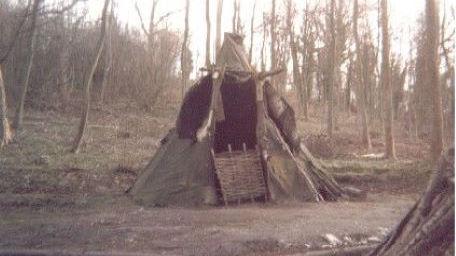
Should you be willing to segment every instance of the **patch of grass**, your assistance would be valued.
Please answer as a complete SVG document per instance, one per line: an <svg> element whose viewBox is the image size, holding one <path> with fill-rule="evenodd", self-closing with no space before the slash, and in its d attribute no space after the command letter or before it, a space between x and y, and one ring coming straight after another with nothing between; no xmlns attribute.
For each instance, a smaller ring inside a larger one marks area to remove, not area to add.
<svg viewBox="0 0 456 256"><path fill-rule="evenodd" d="M81 152L77 155L70 152L71 146L78 124L78 118L61 114L37 112L28 112L25 118L23 130L17 134L14 142L0 150L0 192L29 191L35 192L40 190L38 186L49 192L50 188L62 187L62 179L68 176L65 172L69 170L81 170L73 179L94 178L98 181L104 177L108 178L100 183L110 183L109 178L113 169L119 166L130 166L134 169L140 169L149 161L157 147L157 142L173 125L173 120L163 117L157 118L143 112L124 113L120 115L93 111L91 117Z"/></svg>
<svg viewBox="0 0 456 256"><path fill-rule="evenodd" d="M380 175L390 173L400 173L405 172L409 173L426 172L430 172L433 168L429 163L425 161L399 160L392 161L390 160L367 160L355 159L343 160L338 159L334 160L324 160L325 163L329 170L335 173L355 173L364 174L368 173Z"/></svg>
<svg viewBox="0 0 456 256"><path fill-rule="evenodd" d="M325 162L329 172L331 172L337 181L343 184L351 185L373 192L381 192L386 191L404 193L418 193L422 191L428 182L433 169L431 165L425 161L405 161L373 160L369 161L363 160L326 160Z"/></svg>

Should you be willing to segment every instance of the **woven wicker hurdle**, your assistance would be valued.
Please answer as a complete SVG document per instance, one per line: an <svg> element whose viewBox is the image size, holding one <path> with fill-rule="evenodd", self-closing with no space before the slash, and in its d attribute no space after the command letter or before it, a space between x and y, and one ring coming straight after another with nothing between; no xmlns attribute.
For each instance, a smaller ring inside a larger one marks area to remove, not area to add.
<svg viewBox="0 0 456 256"><path fill-rule="evenodd" d="M220 182L223 198L225 205L234 202L240 203L241 201L248 200L254 201L255 198L265 198L266 194L266 186L260 159L260 156L257 150L246 150L245 146L243 151L232 151L230 146L228 152L219 153L214 155L214 159L217 176Z"/></svg>

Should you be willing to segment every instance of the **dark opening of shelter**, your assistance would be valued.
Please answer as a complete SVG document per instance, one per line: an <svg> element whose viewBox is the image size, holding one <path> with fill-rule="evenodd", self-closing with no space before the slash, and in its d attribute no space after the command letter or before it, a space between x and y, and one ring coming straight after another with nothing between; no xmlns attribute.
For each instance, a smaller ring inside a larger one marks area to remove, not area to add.
<svg viewBox="0 0 456 256"><path fill-rule="evenodd" d="M243 150L245 146L247 149L254 149L256 145L256 131L257 119L256 96L256 89L254 81L250 79L243 83L240 83L226 76L220 88L221 92L225 119L216 123L214 146L215 153L226 151L228 151L229 144L232 150Z"/></svg>

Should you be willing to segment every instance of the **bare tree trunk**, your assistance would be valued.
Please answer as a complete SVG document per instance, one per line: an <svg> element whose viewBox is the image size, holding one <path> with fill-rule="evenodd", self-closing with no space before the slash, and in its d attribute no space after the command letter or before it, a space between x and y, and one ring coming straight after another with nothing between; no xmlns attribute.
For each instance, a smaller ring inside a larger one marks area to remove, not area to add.
<svg viewBox="0 0 456 256"><path fill-rule="evenodd" d="M221 22L223 6L223 0L217 0L217 9L216 28L216 54L217 56L222 46L221 39Z"/></svg>
<svg viewBox="0 0 456 256"><path fill-rule="evenodd" d="M242 29L240 15L240 4L239 0L233 0L233 8L232 27L232 32L237 34L241 34L242 33Z"/></svg>
<svg viewBox="0 0 456 256"><path fill-rule="evenodd" d="M301 114L303 114L307 121L307 113L308 113L306 100L307 98L307 91L305 87L304 87L301 79L302 77L300 72L297 53L297 49L294 37L294 33L290 31L290 49L292 57L293 75L293 82L297 89L298 93L299 103L301 111Z"/></svg>
<svg viewBox="0 0 456 256"><path fill-rule="evenodd" d="M154 41L155 29L155 14L157 5L159 0L153 0L151 12L150 17L149 27L148 36L148 40L149 50L152 52L151 57L155 57L153 53L155 40Z"/></svg>
<svg viewBox="0 0 456 256"><path fill-rule="evenodd" d="M22 85L18 101L16 107L15 115L14 119L13 126L16 130L20 130L22 128L24 105L26 96L28 88L31 71L33 64L35 50L36 38L36 24L38 16L39 6L43 0L34 0L32 7L30 19L30 28L29 32L27 36L27 50L26 57L27 55L26 65L23 71L22 78Z"/></svg>
<svg viewBox="0 0 456 256"><path fill-rule="evenodd" d="M266 15L267 14L263 13L263 37L261 51L261 71L263 71L263 73L266 69L265 54L265 47L267 31L267 22Z"/></svg>
<svg viewBox="0 0 456 256"><path fill-rule="evenodd" d="M12 138L12 133L9 124L7 116L7 112L6 95L5 87L3 79L1 67L0 68L0 149L5 145L9 143Z"/></svg>
<svg viewBox="0 0 456 256"><path fill-rule="evenodd" d="M425 36L424 34L425 42L425 72L427 84L430 88L432 107L431 151L431 157L433 161L437 161L443 149L443 117L442 102L441 89L439 81L439 12L436 0L427 0L426 3L425 19L426 23Z"/></svg>
<svg viewBox="0 0 456 256"><path fill-rule="evenodd" d="M307 106L306 102L305 102L307 98L306 93L307 91L302 82L302 76L300 72L298 56L298 52L295 40L295 36L293 26L293 5L291 0L287 0L287 19L286 19L289 36L290 43L290 50L292 58L293 74L293 82L298 92L299 104L301 112L304 116L307 116Z"/></svg>
<svg viewBox="0 0 456 256"><path fill-rule="evenodd" d="M346 80L345 97L345 105L347 114L350 115L351 95L351 89L353 73L353 58L351 53L348 54L350 54L349 59L349 64L347 72Z"/></svg>
<svg viewBox="0 0 456 256"><path fill-rule="evenodd" d="M210 41L211 36L210 13L210 0L206 0L206 30L207 34L206 41L206 56L205 63L206 67L210 67L211 63Z"/></svg>
<svg viewBox="0 0 456 256"><path fill-rule="evenodd" d="M353 15L353 35L355 39L356 49L355 72L355 76L357 79L356 86L357 84L357 90L356 96L362 123L361 127L362 129L362 142L366 150L370 150L372 146L369 131L369 125L367 115L367 110L365 92L364 85L365 87L365 82L363 78L363 66L361 62L361 50L360 41L358 33L358 19L359 15L358 0L354 0Z"/></svg>
<svg viewBox="0 0 456 256"><path fill-rule="evenodd" d="M447 40L451 43L454 42L454 34L450 34L448 39L446 36L446 22L447 18L446 13L445 11L443 13L441 29L441 38L440 42L446 66L447 71L447 75L445 81L445 85L449 78L449 83L450 93L447 93L446 98L447 104L449 105L450 111L448 111L448 116L444 116L444 120L445 120L449 128L447 129L454 133L455 109L454 95L455 87L455 77L454 62L450 60L449 51L445 44ZM445 0L443 2L443 10L447 9L447 1ZM442 95L442 100L446 97L444 92Z"/></svg>
<svg viewBox="0 0 456 256"><path fill-rule="evenodd" d="M232 31L233 33L237 33L237 28L236 24L237 16L237 0L233 0L233 9L232 26Z"/></svg>
<svg viewBox="0 0 456 256"><path fill-rule="evenodd" d="M101 83L100 92L99 105L103 106L105 87L106 88L107 77L109 76L112 66L112 54L113 56L112 49L112 24L114 20L114 16L113 18L114 12L114 2L111 3L111 8L107 26L108 27L107 34L107 40L105 40L105 58L107 58L107 60L105 63L105 68L102 74L102 79Z"/></svg>
<svg viewBox="0 0 456 256"><path fill-rule="evenodd" d="M236 1L236 33L241 34L239 35L243 35L242 22L241 23L240 12L240 1L238 1L240 0Z"/></svg>
<svg viewBox="0 0 456 256"><path fill-rule="evenodd" d="M313 55L314 51L314 43L311 37L310 23L308 14L309 10L309 6L306 2L303 18L303 30L301 51L302 59L302 67L301 78L302 90L306 91L299 91L300 95L301 103L304 117L307 122L308 119L308 111L309 101L311 97L312 89L314 63L314 59Z"/></svg>
<svg viewBox="0 0 456 256"><path fill-rule="evenodd" d="M344 3L347 0L339 0L335 12L335 23L334 27L336 32L336 44L335 42L336 48L335 58L334 83L333 94L335 110L333 113L334 126L336 130L339 130L338 121L338 113L337 109L341 109L343 100L339 95L341 95L342 81L341 66L343 63L343 56L345 48L346 38L345 26L344 19Z"/></svg>
<svg viewBox="0 0 456 256"><path fill-rule="evenodd" d="M104 44L105 39L106 35L106 23L107 10L110 0L105 0L101 18L101 29L99 38L97 42L96 49L96 53L92 62L90 71L88 75L84 90L84 97L85 105L83 110L77 135L76 135L71 152L78 153L80 149L84 136L87 125L90 106L90 95L93 79L94 74L99 61Z"/></svg>
<svg viewBox="0 0 456 256"><path fill-rule="evenodd" d="M275 70L277 66L276 45L277 38L276 29L276 0L272 0L271 18L270 23L270 28L271 40L270 51L271 65L270 70ZM272 76L271 80L272 84L277 90L278 91L280 91L275 79Z"/></svg>
<svg viewBox="0 0 456 256"><path fill-rule="evenodd" d="M382 36L382 58L381 81L381 88L383 89L384 115L385 146L385 158L392 159L396 158L394 141L393 132L393 107L392 94L391 77L390 54L390 45L388 23L388 5L387 0L381 0L381 14Z"/></svg>
<svg viewBox="0 0 456 256"><path fill-rule="evenodd" d="M393 73L393 74L392 78L394 82L392 82L393 90L393 119L394 121L398 120L401 113L399 107L403 100L402 98L405 93L404 92L404 87L407 74L407 66L405 66L399 74Z"/></svg>
<svg viewBox="0 0 456 256"><path fill-rule="evenodd" d="M189 72L186 67L188 54L187 51L187 45L189 30L189 7L190 3L189 0L186 0L185 13L185 24L184 35L181 52L181 72L182 94L182 100L184 99L185 91L187 83L188 75ZM217 17L217 22L219 22L219 17ZM220 3L223 0L219 0L219 5ZM218 30L219 28L219 24L217 24Z"/></svg>
<svg viewBox="0 0 456 256"><path fill-rule="evenodd" d="M254 31L254 22L255 16L256 4L256 0L255 0L252 12L251 22L250 33L250 40L249 57L249 63L252 64L253 47Z"/></svg>
<svg viewBox="0 0 456 256"><path fill-rule="evenodd" d="M335 70L336 52L337 54L336 45L336 39L335 16L335 11L336 5L335 0L331 0L330 7L329 19L330 39L329 54L327 64L327 93L328 91L327 100L327 132L329 137L332 138L334 130L334 98L335 76Z"/></svg>
<svg viewBox="0 0 456 256"><path fill-rule="evenodd" d="M311 99L313 86L315 74L315 70L316 66L314 55L315 50L315 46L314 42L310 42L308 47L307 60L306 76L304 80L303 81L303 86L306 91L304 100L305 108L303 109L307 110L304 113L305 120L309 119L308 109L311 102Z"/></svg>

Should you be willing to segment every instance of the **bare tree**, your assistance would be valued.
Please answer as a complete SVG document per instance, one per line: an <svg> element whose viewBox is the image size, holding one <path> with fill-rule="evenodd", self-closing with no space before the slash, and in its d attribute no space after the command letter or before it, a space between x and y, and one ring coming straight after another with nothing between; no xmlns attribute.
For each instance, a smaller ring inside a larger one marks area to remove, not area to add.
<svg viewBox="0 0 456 256"><path fill-rule="evenodd" d="M254 31L254 24L255 16L256 4L256 0L255 0L252 12L251 20L250 35L250 39L249 56L249 63L252 64L252 58L253 52L252 54L253 49Z"/></svg>
<svg viewBox="0 0 456 256"><path fill-rule="evenodd" d="M107 22L107 40L105 40L104 53L105 63L104 70L102 73L102 78L100 88L100 94L99 103L101 106L103 105L104 95L106 84L108 79L106 78L109 76L112 66L113 57L112 48L112 39L113 27L112 23L114 22L114 0L112 0L110 13L109 18Z"/></svg>
<svg viewBox="0 0 456 256"><path fill-rule="evenodd" d="M271 65L270 70L275 70L277 67L277 63L276 44L277 40L276 25L276 0L272 0L272 5L270 21L270 33L271 38L270 51ZM277 83L275 81L274 77L272 77L272 83L276 88L279 92Z"/></svg>
<svg viewBox="0 0 456 256"><path fill-rule="evenodd" d="M3 79L1 67L0 68L0 149L5 145L9 143L12 138L12 133L9 124L7 116L7 112L6 95L4 81Z"/></svg>
<svg viewBox="0 0 456 256"><path fill-rule="evenodd" d="M217 9L216 28L216 55L218 54L221 48L222 43L221 42L221 22L223 6L223 0L217 0Z"/></svg>
<svg viewBox="0 0 456 256"><path fill-rule="evenodd" d="M236 2L236 33L239 34L243 35L243 28L241 20L240 11L240 1L238 0Z"/></svg>
<svg viewBox="0 0 456 256"><path fill-rule="evenodd" d="M233 0L233 7L232 26L232 32L238 34L242 34L242 25L240 15L240 1L238 0Z"/></svg>
<svg viewBox="0 0 456 256"><path fill-rule="evenodd" d="M454 58L453 60L449 57L454 55L450 49L453 47L446 47L448 42L451 44L454 40L454 36L456 32L453 24L453 28L450 34L447 35L446 31L449 26L454 19L454 15L453 16L453 20L450 20L450 24L446 24L447 22L447 18L446 11L444 11L442 19L440 44L445 62L446 67L446 71L440 82L444 85L442 88L449 88L449 93L442 92L442 101L444 102L443 107L444 109L448 109L447 114L444 118L449 128L448 131L454 132L452 127L454 127L455 111L455 79ZM447 1L445 0L443 2L443 10L447 10ZM453 13L454 14L454 9L452 9ZM449 85L446 84L449 82ZM453 46L454 49L454 42Z"/></svg>
<svg viewBox="0 0 456 256"><path fill-rule="evenodd" d="M331 0L330 5L330 9L328 14L329 28L329 43L327 61L327 71L326 69L327 77L327 129L327 133L330 138L334 137L333 136L334 128L334 98L335 76L335 65L337 49L336 48L336 33L335 20L336 4L335 0Z"/></svg>
<svg viewBox="0 0 456 256"><path fill-rule="evenodd" d="M237 18L237 0L233 0L233 9L232 26L232 31L233 33L237 33L237 28L236 24Z"/></svg>
<svg viewBox="0 0 456 256"><path fill-rule="evenodd" d="M347 114L350 115L351 95L352 86L353 72L353 55L350 51L349 56L349 61L348 65L346 78L345 95L345 109Z"/></svg>
<svg viewBox="0 0 456 256"><path fill-rule="evenodd" d="M437 161L443 150L443 121L442 102L441 89L439 81L439 12L436 0L426 0L425 19L425 32L424 36L425 40L424 56L426 56L425 61L425 70L427 84L430 88L432 107L431 151L431 157L433 161Z"/></svg>
<svg viewBox="0 0 456 256"><path fill-rule="evenodd" d="M382 55L381 78L381 87L383 91L384 113L384 121L385 143L385 158L392 159L396 158L393 131L393 107L392 94L391 77L390 54L390 44L388 24L388 4L387 0L381 0L381 16L382 38Z"/></svg>
<svg viewBox="0 0 456 256"><path fill-rule="evenodd" d="M343 73L341 68L345 61L348 56L346 53L347 51L347 33L349 26L345 18L345 0L339 0L335 12L335 16L336 46L335 60L334 81L333 97L335 109L341 109L337 106L343 106L340 104L343 100L340 92L342 88L342 83ZM337 131L338 128L338 111L333 111L334 126Z"/></svg>
<svg viewBox="0 0 456 256"><path fill-rule="evenodd" d="M266 70L265 50L265 46L267 35L267 20L266 13L263 13L263 37L261 49L261 70L264 71Z"/></svg>
<svg viewBox="0 0 456 256"><path fill-rule="evenodd" d="M430 91L432 86L428 86L427 81L428 76L427 72L425 42L426 38L421 35L426 35L425 30L425 24L422 20L422 27L420 33L417 34L415 39L417 43L417 54L415 64L415 81L413 90L414 94L414 98L413 100L416 119L416 123L417 137L423 139L429 136L431 125L429 119L432 114L432 98L428 95L432 95Z"/></svg>
<svg viewBox="0 0 456 256"><path fill-rule="evenodd" d="M401 114L402 114L400 108L404 100L404 94L405 96L404 87L406 78L407 70L407 66L402 67L397 59L396 61L392 61L391 76L391 80L393 104L393 119L394 121L398 120Z"/></svg>
<svg viewBox="0 0 456 256"><path fill-rule="evenodd" d="M187 64L186 66L188 54L187 51L187 45L189 30L189 8L190 4L189 0L186 0L185 11L185 18L184 22L185 22L184 36L182 44L181 55L181 73L182 93L182 100L184 97L184 95L188 78L189 71L187 69ZM218 28L219 24L217 24ZM218 18L217 19L219 22Z"/></svg>
<svg viewBox="0 0 456 256"><path fill-rule="evenodd" d="M29 32L27 36L27 50L26 54L27 58L26 64L23 68L21 87L19 98L17 102L13 126L16 130L20 130L22 127L24 106L27 90L29 85L29 81L34 59L36 39L36 25L40 6L43 0L34 0L32 7L30 19L30 23Z"/></svg>
<svg viewBox="0 0 456 256"><path fill-rule="evenodd" d="M77 134L74 141L72 151L74 153L78 153L82 144L87 125L89 112L90 108L90 94L93 81L93 76L97 67L103 48L106 36L107 17L107 11L110 1L111 0L105 0L102 12L101 21L101 29L99 37L97 42L95 54L91 64L91 68L87 78L84 89L84 99L85 103L83 111L81 117L80 123Z"/></svg>
<svg viewBox="0 0 456 256"><path fill-rule="evenodd" d="M307 104L303 101L306 101L306 92L307 92L306 88L303 88L302 80L302 76L300 72L298 56L298 52L296 44L293 22L294 14L295 10L293 5L292 0L287 0L287 15L286 13L287 21L286 19L288 34L289 32L289 38L290 50L292 59L293 71L293 82L298 92L298 96L302 113L306 116L307 110Z"/></svg>
<svg viewBox="0 0 456 256"><path fill-rule="evenodd" d="M152 51L154 50L154 45L155 39L154 41L155 29L155 16L156 10L159 0L153 0L152 3L152 7L150 17L149 27L148 36L149 49ZM151 55L154 56L154 54Z"/></svg>
<svg viewBox="0 0 456 256"><path fill-rule="evenodd" d="M139 8L136 3L135 6L137 12L141 23L141 27L148 40L147 43L147 55L148 59L145 63L148 70L147 74L143 75L143 79L148 81L147 87L153 90L147 90L147 94L143 89L140 93L142 99L143 97L143 104L149 109L156 104L158 98L164 89L166 84L165 82L169 77L170 70L169 63L163 63L162 49L171 47L162 40L167 41L166 30L156 29L165 19L174 13L172 12L168 12L156 18L155 17L159 0L153 0L150 18L149 28L147 29L143 21ZM174 53L178 54L175 56L178 60L179 52L177 50L171 55L166 56L167 61L168 60L174 59ZM173 58L167 58L172 56Z"/></svg>
<svg viewBox="0 0 456 256"><path fill-rule="evenodd" d="M210 16L210 0L206 0L206 54L205 63L206 67L209 67L211 64L210 42L211 36L211 31Z"/></svg>
<svg viewBox="0 0 456 256"><path fill-rule="evenodd" d="M362 132L362 140L364 147L368 150L372 148L371 141L369 131L369 125L367 115L367 111L365 91L364 87L365 85L363 73L363 66L361 60L361 46L360 39L358 33L358 25L359 11L358 0L354 0L353 11L353 36L355 40L356 51L355 70L355 78L357 78L356 87L356 97L361 118L362 126L361 124Z"/></svg>
<svg viewBox="0 0 456 256"><path fill-rule="evenodd" d="M316 51L315 42L318 35L317 24L318 23L316 17L315 18L316 9L310 10L309 2L307 2L304 10L302 32L302 42L299 48L300 48L302 57L302 76L301 80L302 84L302 90L306 90L299 92L302 94L301 99L302 100L301 105L303 105L303 113L305 120L308 120L308 108L311 98L314 80L316 67L315 54Z"/></svg>

